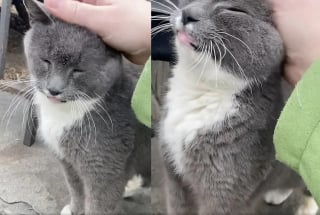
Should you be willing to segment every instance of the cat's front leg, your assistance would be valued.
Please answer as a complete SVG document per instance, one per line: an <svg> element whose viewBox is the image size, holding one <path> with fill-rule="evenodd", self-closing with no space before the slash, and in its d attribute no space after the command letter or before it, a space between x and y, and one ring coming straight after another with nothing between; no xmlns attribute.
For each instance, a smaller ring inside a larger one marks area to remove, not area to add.
<svg viewBox="0 0 320 215"><path fill-rule="evenodd" d="M85 197L85 215L98 214L102 214L106 215L111 214L117 214L116 211L118 204L122 197L127 180L124 170L122 174L116 174L112 173L113 170L108 168L107 171L105 167L101 167L105 170L100 171L96 169L92 171L89 171L84 174L84 184L86 196Z"/></svg>
<svg viewBox="0 0 320 215"><path fill-rule="evenodd" d="M255 214L251 205L251 197L256 189L258 182L254 177L246 177L251 174L249 172L245 175L237 171L237 166L230 164L221 165L222 172L218 172L214 166L204 165L198 165L193 168L193 171L188 172L188 176L191 185L198 199L199 215L240 215ZM227 161L223 162L227 164Z"/></svg>
<svg viewBox="0 0 320 215"><path fill-rule="evenodd" d="M174 173L174 170L168 165L170 164L166 165L166 175L165 179L166 197L167 215L178 215L182 214L195 215L197 214L197 210L195 205L195 201L191 198L193 195L192 196L192 192L188 186L184 184L180 177Z"/></svg>
<svg viewBox="0 0 320 215"><path fill-rule="evenodd" d="M70 210L70 214L75 215L83 215L84 213L84 203L85 205L84 196L84 188L83 183L81 179L76 171L72 166L71 164L64 160L62 160L61 163L63 168L69 191L69 193L71 197L71 201L69 206L69 208L67 204L62 211L61 214L66 215L69 209Z"/></svg>
<svg viewBox="0 0 320 215"><path fill-rule="evenodd" d="M229 187L214 189L212 186L210 189L208 185L207 190L204 186L202 190L198 195L199 207L199 215L242 215L255 214L250 204L248 204L246 196L251 195L250 191L249 193L243 192L244 193L239 192L235 189L229 189Z"/></svg>

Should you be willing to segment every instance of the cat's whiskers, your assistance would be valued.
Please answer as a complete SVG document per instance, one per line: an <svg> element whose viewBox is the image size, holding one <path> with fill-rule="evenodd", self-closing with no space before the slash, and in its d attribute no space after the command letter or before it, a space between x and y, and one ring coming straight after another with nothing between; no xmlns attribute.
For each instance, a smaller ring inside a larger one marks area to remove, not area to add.
<svg viewBox="0 0 320 215"><path fill-rule="evenodd" d="M203 56L202 60L201 58L199 62L202 62L202 67L200 68L202 68L198 79L196 83L198 85L202 77L203 73L205 69L206 63L207 65L208 55L210 55L209 51L206 49L208 49L210 48L211 47L204 44L203 45L203 50L202 48L201 52L203 55ZM201 61L203 61L204 59L204 62Z"/></svg>
<svg viewBox="0 0 320 215"><path fill-rule="evenodd" d="M85 139L84 139L87 143L85 148L87 149L91 141L92 133L91 131L93 127L95 132L94 135L94 145L96 141L96 127L93 119L91 113L91 109L90 111L86 103L82 100L83 98L78 95L77 97L78 99L74 102L78 105L75 105L80 109L78 110L82 110L82 112L86 112L84 119L79 122L80 123L85 126L86 135ZM88 124L85 123L85 120L88 119Z"/></svg>
<svg viewBox="0 0 320 215"><path fill-rule="evenodd" d="M36 119L36 122L40 122L39 121L37 113L36 115L32 108L35 107L35 103L34 98L33 96L30 100L30 104L29 109L28 111L32 114L31 116L34 120L28 120L26 126L26 130L27 128L30 134L33 133L33 129L36 129L36 126L34 119L35 121ZM30 122L32 123L30 127Z"/></svg>
<svg viewBox="0 0 320 215"><path fill-rule="evenodd" d="M210 51L212 51L212 46L210 45L209 47L205 46L205 48L204 52L206 56L205 57L205 61L203 65L202 66L202 70L199 76L199 78L196 84L197 86L201 80L202 77L205 71L208 60L211 56Z"/></svg>
<svg viewBox="0 0 320 215"><path fill-rule="evenodd" d="M82 129L83 125L84 125L86 129L86 125L85 121L86 117L85 115L84 118L81 120L79 120L75 123L77 123L79 127L80 125L80 130L79 143L80 143L83 137L82 138L83 134L83 127ZM84 112L86 111L84 110L83 105L80 101L81 99L78 94L75 94L76 100L77 100L79 104L75 105L76 109L77 113ZM89 138L88 137L88 134L87 137L85 139Z"/></svg>
<svg viewBox="0 0 320 215"><path fill-rule="evenodd" d="M23 112L23 116L22 129L24 124L25 126L26 118L27 117L29 117L29 116L28 113L29 113L33 114L30 117L34 118L36 117L34 116L33 112L31 112L32 108L34 105L34 99L33 92L30 92L28 96L29 98L29 103L26 103L24 106ZM30 125L30 120L28 120L26 125L25 128L26 129L28 129L29 133L33 133L31 131ZM36 90L36 87L33 87L34 90ZM33 120L31 120L32 124L33 122ZM33 126L31 127L34 127L34 123Z"/></svg>
<svg viewBox="0 0 320 215"><path fill-rule="evenodd" d="M89 111L88 105L85 105L85 106L88 111L89 116L92 122L92 124L94 128L94 141L93 145L96 145L97 129L96 128L95 122L92 115L91 111ZM91 137L91 134L90 135ZM90 138L89 139L90 141Z"/></svg>
<svg viewBox="0 0 320 215"><path fill-rule="evenodd" d="M237 65L239 68L239 72L240 70L241 76L242 74L246 81L248 80L246 76L242 67L239 62L230 50L230 49L226 47L226 50L231 56L234 60L234 61Z"/></svg>
<svg viewBox="0 0 320 215"><path fill-rule="evenodd" d="M79 96L75 94L76 95L76 99L74 102L73 100L74 104L75 105L71 105L77 107L78 111L80 112L84 112L86 113L81 120L76 121L76 123L81 124L83 124L87 130L87 126L89 126L90 131L91 129L91 121L88 115L85 103L84 104ZM92 133L91 132L87 132L87 136L83 139L88 142L87 143L86 149L88 145L91 138L91 136L88 136ZM70 130L64 135L64 137L62 138L64 142L64 140L69 134ZM88 124L86 123L86 119L88 119ZM73 109L72 112L74 111ZM81 139L80 140L81 142Z"/></svg>
<svg viewBox="0 0 320 215"><path fill-rule="evenodd" d="M15 103L12 105L12 109L8 109L8 110L12 110L11 111L7 118L7 124L6 122L5 132L9 131L7 130L9 126L11 120L14 114L18 109L18 108L24 100L20 98L21 99L17 99ZM23 124L20 125L23 127Z"/></svg>
<svg viewBox="0 0 320 215"><path fill-rule="evenodd" d="M97 104L99 108L100 106L100 109L104 111L107 115L111 124L111 128L112 132L114 131L114 127L113 122L111 116L107 111L105 108L103 108L102 104L98 103ZM99 112L98 115L102 118L106 125L108 125L108 124L105 120L100 114Z"/></svg>
<svg viewBox="0 0 320 215"><path fill-rule="evenodd" d="M169 15L173 13L175 11L168 11L163 9L157 8L155 8L151 9L155 12L161 13L162 14Z"/></svg>
<svg viewBox="0 0 320 215"><path fill-rule="evenodd" d="M166 24L162 24L156 27L152 28L152 37L153 37L159 33L162 32L170 31L170 29L174 26L170 23L164 23Z"/></svg>
<svg viewBox="0 0 320 215"><path fill-rule="evenodd" d="M88 134L88 136L86 148L87 149L89 145L91 140L91 135L92 137L91 132L92 134L91 130L93 126L95 132L94 135L94 140L95 140L94 144L96 144L96 128L95 123L92 116L91 112L88 107L88 105L84 103L80 98L78 101L78 102L83 105L82 106L86 112L88 114L86 114L88 119L89 125L89 130L87 130Z"/></svg>
<svg viewBox="0 0 320 215"><path fill-rule="evenodd" d="M243 69L238 61L232 53L227 47L223 41L224 38L222 36L215 33L209 35L211 35L211 37L208 37L215 43L217 48L219 51L220 58L219 61L219 68L221 68L222 60L225 56L228 52L236 64L239 68L241 74L248 83L250 83L246 75L245 74ZM221 52L221 51L219 47L219 44L223 47L225 52L224 53L222 57ZM214 55L216 55L215 49L213 49L214 53ZM217 61L215 56L215 63ZM216 74L216 80L217 78L217 72ZM216 83L216 88L217 86L217 81Z"/></svg>
<svg viewBox="0 0 320 215"><path fill-rule="evenodd" d="M25 103L23 110L23 117L22 128L23 130L23 125L25 125L25 118L28 117L35 117L32 115L32 116L28 116L28 113L33 113L29 111L33 110L32 109L34 102L34 92L37 89L34 87L32 87L34 91L31 91L30 91L29 95L26 96L29 97L30 97L29 103ZM31 134L30 124L29 126L30 121L26 121L29 123L27 125L26 123L26 128L24 129L28 129L28 130Z"/></svg>
<svg viewBox="0 0 320 215"><path fill-rule="evenodd" d="M217 89L218 85L218 70L217 61L217 57L215 49L215 47L213 47L214 57L215 72L215 86ZM210 41L210 45L212 48L213 44L212 41ZM213 51L209 52L212 53L212 52Z"/></svg>
<svg viewBox="0 0 320 215"><path fill-rule="evenodd" d="M96 104L103 112L105 112L111 124L111 129L113 132L114 128L113 122L111 116L105 108L104 108L102 103L103 101L102 97L96 94L95 95L99 98ZM106 125L110 126L110 125L98 111L95 111L104 122ZM89 99L89 96L85 94L85 97L86 95Z"/></svg>
<svg viewBox="0 0 320 215"><path fill-rule="evenodd" d="M96 95L98 98L97 103L96 101L95 106L99 108L104 111L107 115L108 119L109 117L110 125L99 112L99 111L95 109L91 110L98 115L103 121L107 126L110 126L111 123L111 129L113 133L114 128L112 119L110 115L104 107L103 109L102 102L103 102L102 97L96 94ZM83 92L81 92L80 95L86 99L91 100L89 99L93 99L90 96ZM90 114L91 116L91 113ZM93 118L92 119L93 121ZM94 121L93 122L94 124Z"/></svg>
<svg viewBox="0 0 320 215"><path fill-rule="evenodd" d="M77 100L73 102L76 104L74 105L72 105L72 111L71 109L72 115L76 115L76 111L78 113L83 112L85 111L81 111L81 104L78 104ZM83 121L83 119L80 119L75 122L76 126L80 126L80 128L82 128L82 124L84 124ZM80 136L78 136L78 143L81 143L82 137L82 133L81 131ZM67 146L69 151L70 145L70 141L68 141L68 145ZM68 135L70 131L71 133L71 130L69 130L68 133Z"/></svg>
<svg viewBox="0 0 320 215"><path fill-rule="evenodd" d="M262 83L262 81L257 79L256 77L253 77L253 81L255 82L257 86L260 86L261 90L263 88Z"/></svg>
<svg viewBox="0 0 320 215"><path fill-rule="evenodd" d="M223 43L223 41L220 35L215 32L212 33L208 35L210 35L209 38L212 39L215 45L216 46L217 46L219 52L220 60L220 67L222 62L222 61L226 54L226 50L224 48L224 52L223 56L220 48L218 43L217 45L218 40L217 42L217 39Z"/></svg>
<svg viewBox="0 0 320 215"><path fill-rule="evenodd" d="M74 118L76 110L78 106L79 105L71 105L71 112L72 118ZM63 141L62 139L61 143L67 139L67 137L68 137L71 130L72 129L67 129L67 130L63 138L62 137ZM67 140L67 151L70 151L70 141L71 143L70 139L68 142ZM74 123L76 124L79 123L80 120L78 120Z"/></svg>
<svg viewBox="0 0 320 215"><path fill-rule="evenodd" d="M180 8L171 1L169 0L164 0L167 2L177 11L180 11Z"/></svg>
<svg viewBox="0 0 320 215"><path fill-rule="evenodd" d="M219 66L218 64L219 69L221 69L222 61L223 59L220 47L219 46L216 42L215 40L214 43L218 50L219 54Z"/></svg>
<svg viewBox="0 0 320 215"><path fill-rule="evenodd" d="M227 47L223 41L224 37L219 38L220 37L216 37L214 38L218 38L218 40L217 42L221 44L229 55L230 55L238 67L241 74L246 81L249 85L250 87L250 83L251 83L248 78L245 74L244 70L243 69L238 61L231 51ZM250 88L251 90L251 87Z"/></svg>
<svg viewBox="0 0 320 215"><path fill-rule="evenodd" d="M216 80L216 87L218 87L218 70L220 70L221 69L222 61L226 54L226 50L224 53L224 55L222 55L222 53L218 43L216 40L218 38L219 41L220 37L219 35L214 35L214 37L212 41L211 40L211 44L213 40L214 46L214 50L215 48L216 47L219 53L219 63L217 66L217 60L215 55L215 61L216 66L218 69L217 71L217 68L215 72L216 78L215 76ZM214 53L215 54L216 56L216 53Z"/></svg>
<svg viewBox="0 0 320 215"><path fill-rule="evenodd" d="M251 94L251 95L253 94L252 87L253 89L253 84L252 80L255 80L253 79L249 80L247 76L246 76L244 71L242 67L241 67L239 63L236 59L235 57L228 48L227 48L222 39L221 40L222 44L223 44L225 49L232 57L240 67L240 73L241 73L243 77L246 81L249 87Z"/></svg>
<svg viewBox="0 0 320 215"><path fill-rule="evenodd" d="M8 108L7 109L7 110L3 116L2 118L1 125L3 125L3 122L9 113L9 112L12 108L13 105L17 102L20 97L20 95L18 94L14 96L10 103ZM30 87L28 86L22 89L23 90L24 90Z"/></svg>
<svg viewBox="0 0 320 215"><path fill-rule="evenodd" d="M158 20L169 21L170 19L170 15L155 15L150 18L153 20Z"/></svg>
<svg viewBox="0 0 320 215"><path fill-rule="evenodd" d="M172 14L178 13L181 11L174 3L169 0L166 0L167 4L162 3L154 0L152 0L152 3L156 4L162 8L157 7L153 7L152 10L160 13L164 15L158 15L152 16L152 20L160 20L164 21L164 23L153 28L152 29L152 37L153 37L159 33L162 32L170 31L174 24L170 23L170 19Z"/></svg>
<svg viewBox="0 0 320 215"><path fill-rule="evenodd" d="M17 109L24 100L23 101L22 97L25 98L25 96L30 96L33 91L34 88L31 86L27 86L22 89L21 90L19 94L15 95L13 99L11 101L7 110L3 116L1 122L1 127L6 119L5 133L6 132L9 125L11 119L13 115L16 111ZM29 88L31 89L28 89Z"/></svg>
<svg viewBox="0 0 320 215"><path fill-rule="evenodd" d="M169 14L173 12L178 9L172 2L168 1L165 1L170 4L165 4L161 2L155 0L151 0L153 4L156 4L162 8L163 9L161 9L157 7L153 7L152 10L155 11L167 13ZM158 11L161 10L163 11Z"/></svg>
<svg viewBox="0 0 320 215"><path fill-rule="evenodd" d="M223 31L219 31L216 33L221 34L223 34L228 36L238 41L244 45L249 52L249 53L251 57L251 65L253 62L254 56L253 52L250 47L249 47L247 43L244 42L244 41L237 37L229 33Z"/></svg>
<svg viewBox="0 0 320 215"><path fill-rule="evenodd" d="M177 7L179 6L176 6L173 2L169 0L164 0L171 5L175 10L181 10Z"/></svg>
<svg viewBox="0 0 320 215"><path fill-rule="evenodd" d="M220 48L217 43L216 41L217 37L219 40L220 36L218 35L212 34L208 34L210 35L208 36L210 40L209 43L210 45L210 49L208 53L207 54L211 56L213 54L215 65L215 86L218 87L218 70L221 68L222 60L225 55L226 51L225 52L223 56L222 55ZM219 62L217 62L217 51L219 52ZM217 50L216 49L217 47Z"/></svg>
<svg viewBox="0 0 320 215"><path fill-rule="evenodd" d="M200 64L205 56L206 52L204 51L205 47L205 44L201 44L199 47L200 51L200 53L194 61L189 67L191 68L187 70L188 74L190 72L193 72L196 67Z"/></svg>
<svg viewBox="0 0 320 215"><path fill-rule="evenodd" d="M79 143L82 139L83 131L83 124L85 124L81 121L79 121L77 122L79 127L80 127L80 132L79 141L78 139ZM81 109L80 105L78 106L76 106L76 110L78 113L78 115L81 111ZM81 99L80 98L77 94L76 97L77 99Z"/></svg>

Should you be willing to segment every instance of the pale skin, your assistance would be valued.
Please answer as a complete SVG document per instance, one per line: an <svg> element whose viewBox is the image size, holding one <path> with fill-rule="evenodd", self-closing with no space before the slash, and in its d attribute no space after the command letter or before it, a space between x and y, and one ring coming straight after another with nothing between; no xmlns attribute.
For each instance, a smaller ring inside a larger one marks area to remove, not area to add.
<svg viewBox="0 0 320 215"><path fill-rule="evenodd" d="M285 46L287 55L285 69L285 77L288 82L294 85L301 79L303 75L315 60L320 59L320 26L319 22L320 18L320 0L269 0L273 7L274 13L274 21L283 39Z"/></svg>
<svg viewBox="0 0 320 215"><path fill-rule="evenodd" d="M87 28L98 34L108 45L124 53L127 58L134 63L142 65L146 62L150 55L151 49L151 3L144 0L83 0L79 1L73 0L45 0L44 3L49 12L59 18L67 22L77 24Z"/></svg>

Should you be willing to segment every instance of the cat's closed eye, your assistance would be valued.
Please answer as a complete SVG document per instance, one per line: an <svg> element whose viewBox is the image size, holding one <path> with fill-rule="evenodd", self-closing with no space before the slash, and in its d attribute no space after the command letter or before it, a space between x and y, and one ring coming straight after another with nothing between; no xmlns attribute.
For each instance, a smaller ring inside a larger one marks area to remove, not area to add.
<svg viewBox="0 0 320 215"><path fill-rule="evenodd" d="M51 65L51 62L49 60L42 58L40 58L42 62L43 62L47 65L49 65L47 66Z"/></svg>
<svg viewBox="0 0 320 215"><path fill-rule="evenodd" d="M72 71L73 75L78 76L84 73L86 71L79 69L73 69Z"/></svg>
<svg viewBox="0 0 320 215"><path fill-rule="evenodd" d="M224 8L220 11L223 12L237 13L241 14L248 15L248 12L246 10L236 7L226 7L228 8Z"/></svg>

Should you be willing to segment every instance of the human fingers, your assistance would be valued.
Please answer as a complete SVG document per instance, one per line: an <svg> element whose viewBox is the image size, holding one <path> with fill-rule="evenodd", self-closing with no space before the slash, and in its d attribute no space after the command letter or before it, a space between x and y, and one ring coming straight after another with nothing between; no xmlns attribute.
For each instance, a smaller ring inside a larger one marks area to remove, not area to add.
<svg viewBox="0 0 320 215"><path fill-rule="evenodd" d="M78 0L81 2L93 5L110 5L112 2L113 1L107 0Z"/></svg>
<svg viewBox="0 0 320 215"><path fill-rule="evenodd" d="M90 29L95 32L99 32L101 27L97 24L97 20L101 20L101 12L102 8L97 6L82 2L78 1L70 0L45 0L44 3L49 12L55 16L67 22L80 25ZM104 0L107 1L109 0Z"/></svg>

